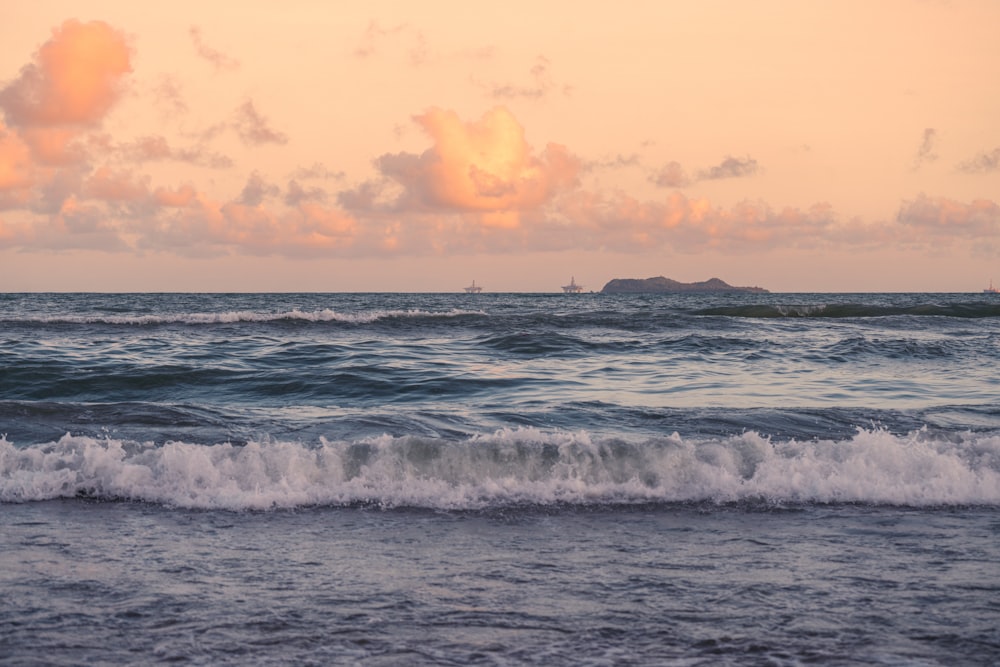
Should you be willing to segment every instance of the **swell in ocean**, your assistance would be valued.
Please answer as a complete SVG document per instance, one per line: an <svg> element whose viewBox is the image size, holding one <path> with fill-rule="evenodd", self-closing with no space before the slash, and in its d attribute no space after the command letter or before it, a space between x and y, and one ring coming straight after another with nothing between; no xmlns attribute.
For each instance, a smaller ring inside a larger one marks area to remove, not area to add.
<svg viewBox="0 0 1000 667"><path fill-rule="evenodd" d="M0 295L0 503L80 496L231 509L365 504L469 509L526 504L743 503L862 503L925 506L1000 503L1000 402L994 369L1000 361L1000 304L963 295L730 295L164 294Z"/></svg>
<svg viewBox="0 0 1000 667"><path fill-rule="evenodd" d="M979 301L975 302L937 303L929 302L901 305L850 303L795 304L791 303L720 306L696 310L695 314L753 318L865 318L902 316L925 317L992 318L1000 317L1000 298L996 303Z"/></svg>

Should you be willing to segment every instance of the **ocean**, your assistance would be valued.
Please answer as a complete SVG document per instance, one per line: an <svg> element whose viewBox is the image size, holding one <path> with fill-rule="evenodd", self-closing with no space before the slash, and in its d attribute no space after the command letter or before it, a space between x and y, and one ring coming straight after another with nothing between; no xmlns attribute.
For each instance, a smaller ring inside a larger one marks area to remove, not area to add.
<svg viewBox="0 0 1000 667"><path fill-rule="evenodd" d="M2 665L245 664L360 665L994 665L1000 663L1000 298L984 294L4 294L0 295L0 657Z"/></svg>

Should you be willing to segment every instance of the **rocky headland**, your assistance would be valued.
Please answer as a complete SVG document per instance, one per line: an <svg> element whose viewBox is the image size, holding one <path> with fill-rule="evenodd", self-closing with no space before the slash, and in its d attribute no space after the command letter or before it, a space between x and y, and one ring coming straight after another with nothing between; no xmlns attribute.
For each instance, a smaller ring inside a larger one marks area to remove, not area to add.
<svg viewBox="0 0 1000 667"><path fill-rule="evenodd" d="M768 290L758 287L747 287L733 286L717 278L699 282L684 283L661 276L643 279L616 278L609 281L603 288L601 293L678 293L699 292L728 293L733 292L768 293Z"/></svg>

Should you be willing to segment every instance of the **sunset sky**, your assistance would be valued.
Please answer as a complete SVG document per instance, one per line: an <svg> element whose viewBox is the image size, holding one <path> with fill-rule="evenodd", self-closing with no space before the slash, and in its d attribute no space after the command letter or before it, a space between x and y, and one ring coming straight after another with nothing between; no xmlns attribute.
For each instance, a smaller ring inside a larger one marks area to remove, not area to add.
<svg viewBox="0 0 1000 667"><path fill-rule="evenodd" d="M537 2L328 2L317 0L243 3L42 0L4 4L0 24L0 291L457 291L474 279L488 291L554 291L573 276L589 290L617 277L665 276L684 281L719 279L781 291L979 291L1000 274L1000 3L994 0Z"/></svg>

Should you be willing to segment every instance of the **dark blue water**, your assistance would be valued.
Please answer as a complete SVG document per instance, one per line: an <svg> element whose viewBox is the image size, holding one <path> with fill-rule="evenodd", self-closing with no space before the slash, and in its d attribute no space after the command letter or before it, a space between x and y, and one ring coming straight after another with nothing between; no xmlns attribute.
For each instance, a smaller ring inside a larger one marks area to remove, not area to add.
<svg viewBox="0 0 1000 667"><path fill-rule="evenodd" d="M1000 301L987 295L893 294L648 295L192 294L0 294L0 664L186 663L201 664L996 664L1000 653Z"/></svg>

